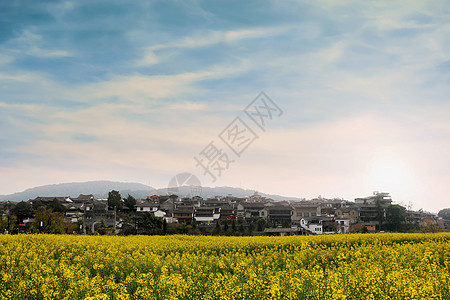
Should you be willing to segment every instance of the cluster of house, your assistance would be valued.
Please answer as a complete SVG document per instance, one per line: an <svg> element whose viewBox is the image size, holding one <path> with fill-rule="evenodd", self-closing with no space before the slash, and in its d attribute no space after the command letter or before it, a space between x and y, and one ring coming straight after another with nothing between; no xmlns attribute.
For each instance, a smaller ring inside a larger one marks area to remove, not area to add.
<svg viewBox="0 0 450 300"><path fill-rule="evenodd" d="M365 226L369 232L375 231L382 221L386 209L393 201L388 193L375 192L370 196L356 199L352 201L341 199L327 199L320 197L311 200L293 201L277 201L261 196L257 193L248 197L235 197L229 196L204 199L200 196L188 197L179 197L175 195L156 195L150 196L145 199L138 199L132 213L139 214L148 212L165 219L167 223L182 223L206 227L213 226L218 222L233 220L242 224L251 224L262 218L273 227L264 229L267 234L287 235L294 234L316 234L347 233ZM74 222L86 227L94 229L94 225L101 222L105 225L120 228L122 220L117 217L117 212L108 208L107 199L97 199L92 195L81 195L76 198L64 197L40 197L30 200L31 204L39 201L44 204L52 202L55 198L66 207L66 216ZM439 225L440 221L436 215L421 211L413 211L403 208L406 222L424 225L428 224ZM125 207L125 211L130 209Z"/></svg>

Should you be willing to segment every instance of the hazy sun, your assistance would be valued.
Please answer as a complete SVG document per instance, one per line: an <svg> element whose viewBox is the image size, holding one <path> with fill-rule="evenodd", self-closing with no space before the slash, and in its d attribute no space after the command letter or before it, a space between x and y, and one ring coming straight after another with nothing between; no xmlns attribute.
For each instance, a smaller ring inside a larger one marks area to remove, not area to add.
<svg viewBox="0 0 450 300"><path fill-rule="evenodd" d="M411 175L407 163L400 158L396 157L379 157L372 162L369 172L369 179L370 183L374 188L388 192L396 190L406 190L411 187Z"/></svg>

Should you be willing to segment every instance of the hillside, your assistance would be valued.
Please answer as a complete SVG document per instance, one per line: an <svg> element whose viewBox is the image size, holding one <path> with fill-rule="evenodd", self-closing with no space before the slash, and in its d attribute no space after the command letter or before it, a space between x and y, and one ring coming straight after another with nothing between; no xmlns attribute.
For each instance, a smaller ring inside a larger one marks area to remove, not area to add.
<svg viewBox="0 0 450 300"><path fill-rule="evenodd" d="M26 201L34 198L38 196L65 196L76 197L80 194L92 194L97 198L107 198L108 192L112 190L118 190L124 198L129 194L137 198L144 198L150 195L163 195L167 194L167 188L156 189L150 186L138 183L133 183L106 181L90 181L88 182L65 183L59 184L47 185L31 188L24 191L8 195L4 195L0 196L0 201L8 200L11 201ZM255 191L246 189L230 187L202 187L200 195L205 198L210 197L231 195L237 197L243 197L253 195ZM192 196L200 194L190 189L192 188L183 186L179 188L178 196ZM261 196L271 198L275 200L299 200L299 198L281 196L262 193L259 193Z"/></svg>

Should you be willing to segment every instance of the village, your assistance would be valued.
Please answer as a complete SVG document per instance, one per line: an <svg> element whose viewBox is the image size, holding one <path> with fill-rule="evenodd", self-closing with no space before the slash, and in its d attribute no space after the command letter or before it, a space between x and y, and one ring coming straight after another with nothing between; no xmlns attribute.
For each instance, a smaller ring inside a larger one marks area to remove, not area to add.
<svg viewBox="0 0 450 300"><path fill-rule="evenodd" d="M188 234L219 235L298 235L339 234L363 232L371 233L387 231L404 232L435 231L448 231L450 222L428 212L409 210L403 206L393 203L389 193L375 192L371 195L350 201L337 198L330 199L319 197L308 200L294 200L278 201L260 196L257 192L247 197L220 196L204 199L200 196L182 197L175 195L153 195L143 199L136 199L129 195L125 199L116 191L110 191L108 199L96 199L92 194L80 195L76 198L56 196L52 197L38 197L15 204L7 201L0 203L2 215L2 233L25 233L29 232L50 233L108 234Z"/></svg>

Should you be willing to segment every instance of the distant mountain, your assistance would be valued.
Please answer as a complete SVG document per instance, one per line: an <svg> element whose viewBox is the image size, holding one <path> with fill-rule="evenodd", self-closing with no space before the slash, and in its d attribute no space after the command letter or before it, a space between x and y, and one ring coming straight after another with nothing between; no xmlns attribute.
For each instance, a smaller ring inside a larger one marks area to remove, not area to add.
<svg viewBox="0 0 450 300"><path fill-rule="evenodd" d="M245 197L253 195L256 192L253 190L238 188L225 186L221 187L216 187L212 188L210 187L192 188L188 186L178 187L179 191L174 193L181 197L186 196L190 197L191 196L199 195L205 198L212 198L216 196L225 196L230 195L234 197ZM280 201L285 200L301 200L300 198L283 196L258 192L258 194L264 197L269 198ZM165 189L158 189L155 194L161 195L169 193L166 187Z"/></svg>
<svg viewBox="0 0 450 300"><path fill-rule="evenodd" d="M80 194L92 194L99 198L106 198L110 190L117 190L121 192L121 194L126 196L129 193L134 193L137 195L149 195L150 191L154 191L155 189L146 185L138 183L131 183L107 181L90 181L88 182L64 183L60 184L46 185L28 189L22 192L15 193L10 195L6 195L0 196L0 200L21 201L26 201L30 199L33 199L38 196L65 196L76 197Z"/></svg>
<svg viewBox="0 0 450 300"><path fill-rule="evenodd" d="M124 198L129 194L136 198L145 198L151 195L164 195L174 193L181 197L186 196L192 196L199 195L205 198L219 196L226 196L230 194L235 197L244 197L253 195L256 191L246 189L230 187L212 187L193 188L186 186L179 187L178 193L166 188L158 189L139 183L131 183L107 181L92 181L88 182L66 183L41 186L28 189L22 192L0 196L0 201L4 200L15 201L25 201L36 198L38 196L46 197L57 196L65 196L76 197L80 194L92 194L97 198L107 198L108 194L111 190L118 190ZM262 193L258 193L262 196L276 200L301 200L298 198L281 196Z"/></svg>

